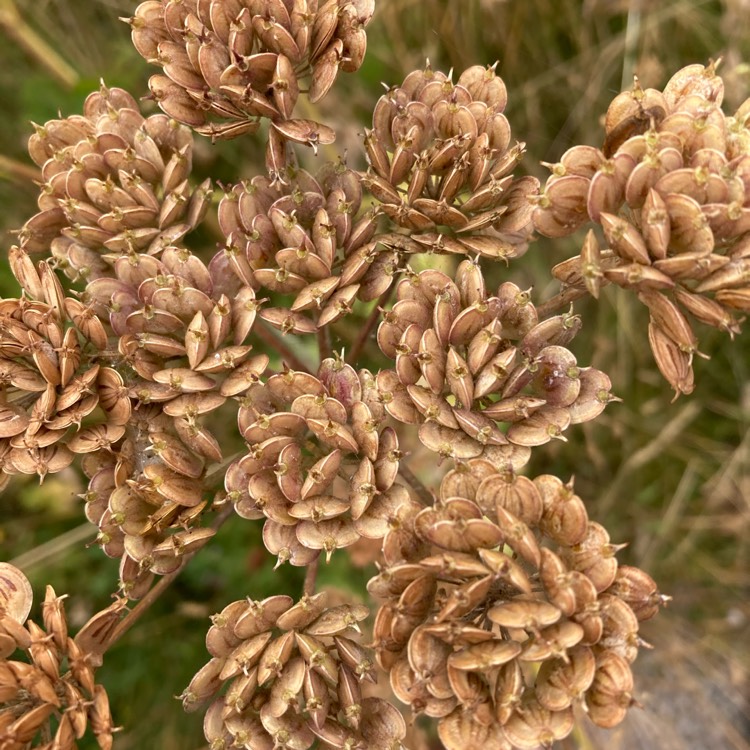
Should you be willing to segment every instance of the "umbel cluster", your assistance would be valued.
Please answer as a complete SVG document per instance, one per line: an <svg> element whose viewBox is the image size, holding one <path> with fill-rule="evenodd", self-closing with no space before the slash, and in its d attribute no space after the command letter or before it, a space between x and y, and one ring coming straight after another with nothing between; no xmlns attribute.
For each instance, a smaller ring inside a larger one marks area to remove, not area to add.
<svg viewBox="0 0 750 750"><path fill-rule="evenodd" d="M70 637L63 602L48 586L40 624L28 618L33 594L22 572L0 564L0 745L7 750L70 750L89 731L104 750L113 745L106 689L94 680L106 652L159 590L234 515L262 525L263 544L279 563L309 568L303 596L234 601L213 617L206 636L207 660L180 696L187 711L205 711L205 736L211 750L393 750L410 746L410 716L429 716L446 750L536 749L568 736L578 719L613 728L635 702L631 666L643 644L638 627L666 601L646 572L616 562L618 546L590 515L570 480L523 473L533 449L598 416L614 398L606 373L580 363L571 349L582 320L566 308L572 299L612 284L631 290L649 309L648 338L658 367L679 396L692 391L697 324L736 333L750 303L749 104L730 117L721 110L723 84L713 65L684 67L659 91L638 86L614 99L607 113L602 148L578 145L564 154L544 186L519 170L526 146L515 140L504 112L508 91L493 67L474 66L455 76L425 67L382 95L362 138L363 172L323 158L315 175L299 166L297 149L333 143L335 130L308 117L342 72L353 73L362 65L374 0L146 0L129 20L136 50L157 70L148 83L156 108L105 84L86 99L82 113L36 126L28 151L41 172L38 212L25 223L7 254L20 293L0 302L0 478L54 474L75 463L88 480L82 508L105 554L120 561L116 601ZM580 254L552 269L562 284L558 311L507 279L491 288L486 270L515 264L538 234L559 238L588 226ZM248 138L265 151L265 171L216 188L191 176L195 138ZM316 565L365 541L379 569L360 599L372 598L375 610L315 591ZM424 486L410 468L405 446L419 443L448 470L435 486ZM285 344L289 337L312 337L320 357L310 368ZM208 224L222 235L217 246L195 239ZM342 322L354 313L361 329L353 341ZM390 366L369 371L376 347Z"/></svg>

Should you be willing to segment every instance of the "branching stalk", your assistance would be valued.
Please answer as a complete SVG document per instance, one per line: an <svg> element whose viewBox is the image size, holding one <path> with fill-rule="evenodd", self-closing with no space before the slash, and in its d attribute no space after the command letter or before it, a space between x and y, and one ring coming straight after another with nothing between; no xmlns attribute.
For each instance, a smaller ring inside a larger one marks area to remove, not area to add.
<svg viewBox="0 0 750 750"><path fill-rule="evenodd" d="M363 327L351 347L347 357L347 362L353 365L357 363L360 354L369 339L370 334L380 318L381 314L381 309L389 300L393 292L394 286L393 284L387 291L382 294L365 322Z"/></svg>
<svg viewBox="0 0 750 750"><path fill-rule="evenodd" d="M255 325L253 329L253 333L270 348L279 352L283 360L291 367L297 370L309 373L311 372L310 368L291 350L281 337L276 334L261 321L256 321Z"/></svg>
<svg viewBox="0 0 750 750"><path fill-rule="evenodd" d="M158 582L119 623L113 630L108 642L102 650L102 655L133 627L133 626L154 603L168 588L200 550L196 550L192 554L185 555L179 567L174 571L162 577ZM217 531L223 525L234 512L234 506L227 503L209 527Z"/></svg>
<svg viewBox="0 0 750 750"><path fill-rule="evenodd" d="M418 496L421 502L427 506L432 506L435 502L435 498L422 482L402 460L399 465L399 474L409 485Z"/></svg>
<svg viewBox="0 0 750 750"><path fill-rule="evenodd" d="M557 312L561 309L567 307L570 303L587 295L588 293L585 289L577 287L567 287L546 302L536 307L539 319L541 320Z"/></svg>
<svg viewBox="0 0 750 750"><path fill-rule="evenodd" d="M303 596L311 596L315 593L316 583L320 560L320 554L307 568L303 586Z"/></svg>

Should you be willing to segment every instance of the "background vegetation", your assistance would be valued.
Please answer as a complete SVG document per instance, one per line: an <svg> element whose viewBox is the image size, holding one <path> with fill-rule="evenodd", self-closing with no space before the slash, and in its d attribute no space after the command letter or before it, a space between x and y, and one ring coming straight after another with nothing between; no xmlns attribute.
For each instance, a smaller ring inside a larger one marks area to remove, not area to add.
<svg viewBox="0 0 750 750"><path fill-rule="evenodd" d="M536 450L530 472L573 476L592 518L606 524L614 541L630 543L619 558L648 570L675 602L641 633L656 648L635 666L642 711L632 711L623 727L606 736L587 729L568 741L568 748L750 748L750 710L747 704L750 639L750 336L731 341L719 332L701 331L702 348L712 360L697 362L695 394L670 405L671 393L653 364L647 343L644 310L634 300L607 288L598 304L577 303L585 325L572 348L580 358L608 372L623 403L611 405L599 420L568 431L568 442ZM368 123L383 82L393 85L429 58L434 68L461 70L471 64L496 62L510 93L508 114L515 136L529 145L525 169L544 177L541 161L554 162L572 144L602 142L601 118L611 98L638 73L644 85L660 86L682 65L721 57L729 111L750 94L750 7L746 0L527 0L381 0L368 33L369 53L358 75L340 77L321 115L341 133L334 154L346 150L350 166L362 165L358 135ZM131 15L137 4L123 0L0 0L0 233L3 249L12 243L10 232L35 212L36 173L24 146L34 122L75 113L100 79L144 96L150 69L130 46L128 28L116 18ZM226 525L152 610L110 653L101 674L112 698L115 720L126 728L117 736L115 748L193 749L204 747L199 716L186 717L174 699L206 656L203 641L208 616L236 598L301 591L301 571L286 567L280 575L261 545L258 526L238 518ZM88 544L94 535L82 521L82 479L72 470L38 484L32 479L14 482L0 500L0 557L25 569L41 596L44 582L71 594L69 610L76 626L107 603L117 581L117 565ZM196 150L196 176L228 182L262 171L263 154L251 137L214 147L203 139ZM523 260L497 269L497 275L534 288L540 301L556 291L548 268L574 253L578 237L560 242L538 241ZM338 552L319 578L323 585L362 591L371 571L354 567ZM19 293L2 259L0 290L5 297ZM413 454L413 469L432 478L428 458Z"/></svg>

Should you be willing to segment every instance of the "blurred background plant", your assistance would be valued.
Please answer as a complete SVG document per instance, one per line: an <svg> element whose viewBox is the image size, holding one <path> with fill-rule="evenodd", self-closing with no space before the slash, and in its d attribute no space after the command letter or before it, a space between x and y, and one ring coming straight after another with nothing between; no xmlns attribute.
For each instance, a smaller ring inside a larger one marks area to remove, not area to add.
<svg viewBox="0 0 750 750"><path fill-rule="evenodd" d="M642 656L636 667L642 711L631 711L624 725L608 735L585 728L565 741L569 748L750 748L750 709L747 704L750 661L750 341L745 333L732 343L717 332L703 333L702 348L712 359L698 362L696 392L670 405L671 392L653 365L645 336L647 314L632 296L607 287L598 303L589 299L575 304L585 323L574 345L578 358L608 372L623 403L612 405L600 419L568 431L566 440L536 451L528 472L575 476L577 492L589 501L589 516L606 524L614 542L629 542L619 561L646 569L675 602L641 633L656 649ZM437 70L496 62L509 91L508 117L515 137L528 143L524 168L542 179L548 172L539 162L554 162L574 143L602 144L601 118L611 98L637 74L644 86L660 86L682 65L719 58L727 89L725 109L732 112L750 92L750 5L744 0L527 0L381 0L368 31L368 54L358 75L341 78L317 115L340 133L328 156L346 151L350 167L363 167L360 135L382 90L428 59ZM0 0L0 206L0 234L6 248L13 242L10 233L35 212L37 171L25 152L31 124L75 113L100 79L144 97L150 69L131 46L128 28L116 19L132 15L137 3L114 0ZM259 539L259 528L237 519L221 529L217 540L196 558L144 620L112 650L102 671L117 722L126 728L116 738L116 748L204 748L198 714L186 716L174 698L204 659L206 618L236 598L284 593L299 595L302 571L284 566L280 577ZM93 539L92 526L81 525L82 479L71 468L38 486L34 478L14 478L0 505L0 556L25 570L36 588L50 581L59 593L70 592L69 615L75 626L106 605L117 580L117 564L86 544ZM206 138L196 141L194 176L228 182L263 172L263 151L250 135L213 147ZM540 239L521 263L497 267L493 281L510 280L546 299L557 290L549 267L577 251L580 236L555 241ZM321 570L320 585L362 592L372 569L359 569L342 553ZM3 256L0 285L3 298L19 293ZM415 447L411 468L430 477L432 458ZM361 365L376 368L383 362L365 349Z"/></svg>

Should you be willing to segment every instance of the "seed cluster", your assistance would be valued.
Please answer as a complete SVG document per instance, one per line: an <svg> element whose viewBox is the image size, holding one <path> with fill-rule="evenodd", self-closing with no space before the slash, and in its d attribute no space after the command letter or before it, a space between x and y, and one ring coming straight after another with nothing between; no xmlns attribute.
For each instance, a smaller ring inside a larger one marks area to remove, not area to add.
<svg viewBox="0 0 750 750"><path fill-rule="evenodd" d="M213 618L206 640L211 659L195 676L181 696L187 711L195 710L226 686L224 694L214 699L207 711L204 726L205 735L212 748L241 747L263 750L308 750L319 738L325 746L347 750L397 750L406 732L405 722L399 712L383 699L365 695L363 682L376 682L374 663L369 650L345 634L368 616L368 609L361 605L326 606L326 594L317 594L294 603L290 597L278 595L261 601L240 600L231 604Z"/></svg>
<svg viewBox="0 0 750 750"><path fill-rule="evenodd" d="M606 140L601 150L577 145L564 154L540 194L534 216L536 229L550 238L568 235L589 220L600 226L601 232L589 231L580 255L557 266L553 272L565 284L587 290L596 297L602 284L611 283L635 291L650 313L649 340L658 367L678 395L690 393L694 386L692 361L699 344L689 318L735 335L740 329L736 314L750 311L750 298L747 231L750 227L750 199L747 187L750 99L731 117L721 111L724 83L713 65L689 65L676 73L662 91L641 88L637 81L632 90L618 95L610 105L605 120Z"/></svg>
<svg viewBox="0 0 750 750"><path fill-rule="evenodd" d="M485 455L518 468L527 461L530 447L541 445L560 435L569 425L595 418L611 399L609 378L598 369L578 367L575 356L565 347L580 329L580 319L568 313L540 321L529 295L511 282L502 283L494 296L488 293L480 267L467 259L459 265L454 280L437 269L406 276L397 287L398 300L385 315L376 335L381 351L396 362L394 370L381 370L376 381L383 405L393 418L405 424L420 424L419 437L425 446L442 455L460 460Z"/></svg>
<svg viewBox="0 0 750 750"><path fill-rule="evenodd" d="M438 719L440 738L448 750L484 747L530 749L551 744L572 732L574 703L583 703L590 719L603 728L620 723L632 701L633 682L630 667L639 650L638 622L654 615L663 601L650 577L636 568L618 565L606 529L588 519L584 504L569 485L548 474L532 480L509 471L499 472L485 459L474 459L445 476L437 503L414 514L410 524L421 545L408 546L386 537L384 569L367 587L374 596L383 600L373 628L378 663L389 672L393 693L415 711Z"/></svg>
<svg viewBox="0 0 750 750"><path fill-rule="evenodd" d="M0 455L3 487L12 474L38 474L42 479L46 474L60 472L73 461L74 455L106 450L123 437L132 410L122 378L116 370L89 362L82 349L88 347L106 347L107 335L100 320L89 313L79 300L65 296L59 281L46 263L40 262L38 268L20 251L11 259L17 271L21 265L26 289L38 302L25 297L0 301L0 382L6 397L0 409ZM80 429L85 418L88 426Z"/></svg>
<svg viewBox="0 0 750 750"><path fill-rule="evenodd" d="M475 66L467 69L454 85L449 76L428 66L425 70L414 72L380 99L373 112L373 128L365 132L365 143L370 169L363 177L364 184L377 200L381 211L396 225L411 231L411 240L421 251L478 255L496 260L516 257L524 253L532 230L530 197L538 188L538 181L532 177L515 178L511 174L523 155L524 144L511 145L510 125L503 112L507 102L506 86L492 67Z"/></svg>
<svg viewBox="0 0 750 750"><path fill-rule="evenodd" d="M63 597L58 597L51 586L47 586L42 609L43 627L27 618L32 605L32 592L29 582L19 570L6 563L0 563L0 742L5 750L26 750L38 737L46 732L47 744L35 746L65 750L74 750L89 727L101 750L109 750L112 746L113 727L107 694L103 686L95 683L95 670L102 662L97 653L89 649L88 622L74 639L69 637ZM24 660L10 659L17 650L25 654ZM53 734L50 730L50 721L54 717L56 728Z"/></svg>
<svg viewBox="0 0 750 750"><path fill-rule="evenodd" d="M211 196L210 180L192 187L188 180L192 165L193 138L190 131L165 115L142 116L137 103L127 91L103 86L84 102L83 115L54 120L37 127L29 142L29 154L41 169L43 182L38 202L40 211L24 225L19 234L20 248L28 253L53 257L70 278L87 280L110 275L117 258L138 253L157 254L165 247L176 243L200 223L208 207Z"/></svg>
<svg viewBox="0 0 750 750"><path fill-rule="evenodd" d="M353 73L361 66L366 50L366 28L374 9L374 0L156 0L148 0L140 4L130 22L134 46L146 60L163 68L164 75L153 75L148 84L161 109L171 117L212 138L230 138L257 131L263 118L271 121L269 152L282 147L286 141L311 144L333 142L333 130L308 120L290 119L300 93L300 79L309 78L308 96L312 103L321 100L332 86L340 70Z"/></svg>
<svg viewBox="0 0 750 750"><path fill-rule="evenodd" d="M372 377L366 370L358 375L351 366L333 358L322 361L317 377L297 371L281 372L251 387L241 399L238 414L239 429L248 446L248 452L229 467L224 484L239 516L250 519L266 518L263 535L266 547L283 562L288 560L294 565L308 565L324 549L328 558L335 549L350 546L359 538L380 539L389 531L389 519L402 505L411 503L407 489L395 483L401 457L396 433L391 426L380 427L384 414L382 405L373 398Z"/></svg>
<svg viewBox="0 0 750 750"><path fill-rule="evenodd" d="M264 307L260 313L263 319L283 333L310 334L329 325L349 312L356 298L366 301L374 300L390 286L392 278L383 273L384 262L389 256L376 250L376 242L369 242L376 230L376 218L370 213L355 221L362 203L363 191L359 176L342 163L327 162L315 177L303 170L287 170L283 186L262 176L235 186L221 199L218 212L220 226L226 239L225 255L234 272L247 286L276 295L289 295L287 304Z"/></svg>

